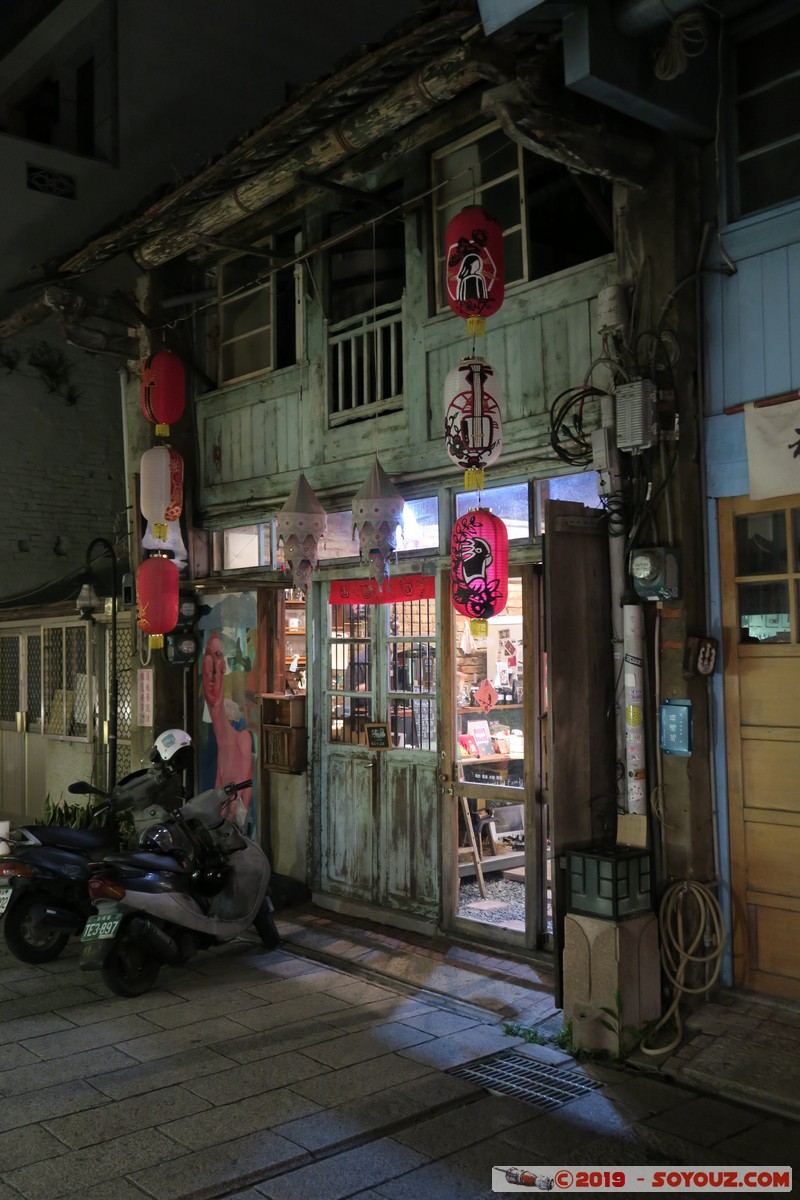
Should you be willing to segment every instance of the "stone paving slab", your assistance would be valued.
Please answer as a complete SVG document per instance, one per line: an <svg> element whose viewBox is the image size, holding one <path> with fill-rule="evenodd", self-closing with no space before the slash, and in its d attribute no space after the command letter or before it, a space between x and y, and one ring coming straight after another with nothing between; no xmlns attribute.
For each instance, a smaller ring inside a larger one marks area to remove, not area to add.
<svg viewBox="0 0 800 1200"><path fill-rule="evenodd" d="M302 1053L290 1052L254 1062L230 1067L220 1072L191 1080L186 1085L196 1094L216 1105L222 1105L278 1088L293 1085L295 1090L313 1100L315 1096L304 1089L304 1081L330 1073L329 1068L310 1059Z"/></svg>
<svg viewBox="0 0 800 1200"><path fill-rule="evenodd" d="M290 1171L308 1160L307 1153L286 1139L270 1132L260 1131L208 1149L175 1157L174 1142L172 1155L163 1155L157 1166L131 1172L128 1178L145 1192L159 1200L181 1200L185 1197L223 1194L241 1182L264 1175L268 1170Z"/></svg>
<svg viewBox="0 0 800 1200"><path fill-rule="evenodd" d="M190 1150L198 1150L266 1129L273 1131L284 1125L296 1124L321 1110L318 1105L288 1088L279 1088L266 1093L252 1095L226 1105L210 1107L197 1115L169 1121L160 1125L162 1132ZM288 1140L295 1141L288 1130L278 1129Z"/></svg>
<svg viewBox="0 0 800 1200"><path fill-rule="evenodd" d="M88 1051L46 1061L41 1060L2 1072L0 1076L0 1095L11 1096L32 1092L71 1080L86 1079L111 1071L131 1066L134 1061L117 1047L104 1046Z"/></svg>
<svg viewBox="0 0 800 1200"><path fill-rule="evenodd" d="M94 1072L91 1082L99 1091L116 1100L149 1092L155 1088L184 1083L192 1079L224 1070L233 1065L231 1061L208 1046L140 1064L126 1056L120 1056L122 1062L117 1066L110 1062L100 1071Z"/></svg>
<svg viewBox="0 0 800 1200"><path fill-rule="evenodd" d="M66 1114L81 1114L74 1119L84 1120L83 1114L87 1110L91 1110L107 1103L107 1098L83 1080L77 1079L25 1094L16 1095L10 1102L0 1106L0 1130L5 1131L54 1119Z"/></svg>
<svg viewBox="0 0 800 1200"><path fill-rule="evenodd" d="M411 1172L427 1160L419 1153L390 1139L381 1139L364 1147L359 1147L336 1156L301 1168L261 1186L259 1192L273 1200L339 1200L353 1194L355 1181L362 1189ZM421 1191L417 1196L426 1195Z"/></svg>
<svg viewBox="0 0 800 1200"><path fill-rule="evenodd" d="M174 1154L175 1144L151 1129L145 1138L137 1133L118 1138L106 1143L71 1152L59 1143L61 1152L56 1159L39 1156L40 1161L31 1161L29 1165L4 1172L6 1181L29 1200L55 1200L65 1194L133 1171L147 1165L167 1162Z"/></svg>
<svg viewBox="0 0 800 1200"><path fill-rule="evenodd" d="M431 1035L399 1022L388 1022L361 1032L350 1034L343 1034L336 1039L319 1042L304 1049L307 1056L328 1066L339 1068L372 1059L379 1055L431 1041Z"/></svg>
<svg viewBox="0 0 800 1200"><path fill-rule="evenodd" d="M208 1103L184 1088L172 1085L143 1095L112 1103L93 1088L102 1105L101 1111L74 1112L70 1115L43 1120L44 1127L72 1149L78 1149L114 1139L139 1130L148 1130L168 1120L195 1114L210 1108Z"/></svg>

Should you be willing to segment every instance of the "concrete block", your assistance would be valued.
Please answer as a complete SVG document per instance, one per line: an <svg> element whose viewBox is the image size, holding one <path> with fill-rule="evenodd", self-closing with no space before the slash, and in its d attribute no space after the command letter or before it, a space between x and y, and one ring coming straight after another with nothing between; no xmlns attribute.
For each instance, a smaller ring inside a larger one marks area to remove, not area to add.
<svg viewBox="0 0 800 1200"><path fill-rule="evenodd" d="M564 1021L572 1023L574 1040L581 1048L604 1050L614 1054L621 1053L617 1028L609 1031L601 1022L609 1019L603 1008L616 1010L616 994L620 993L622 1003L621 1024L636 1029L661 1015L658 927L655 914L648 914L618 922L574 914L566 915L563 965L564 987Z"/></svg>

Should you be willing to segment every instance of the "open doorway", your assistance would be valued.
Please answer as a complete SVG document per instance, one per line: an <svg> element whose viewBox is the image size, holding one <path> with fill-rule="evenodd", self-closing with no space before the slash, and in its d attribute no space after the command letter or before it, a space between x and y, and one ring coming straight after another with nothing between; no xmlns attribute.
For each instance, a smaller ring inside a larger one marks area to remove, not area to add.
<svg viewBox="0 0 800 1200"><path fill-rule="evenodd" d="M467 619L456 614L454 660L456 712L454 758L454 786L458 824L458 877L456 919L480 926L480 932L492 939L540 947L546 923L545 810L541 804L541 728L543 683L539 631L538 574L529 566L510 578L507 605L502 612L489 619L486 636L475 636ZM487 710L487 682L497 698Z"/></svg>

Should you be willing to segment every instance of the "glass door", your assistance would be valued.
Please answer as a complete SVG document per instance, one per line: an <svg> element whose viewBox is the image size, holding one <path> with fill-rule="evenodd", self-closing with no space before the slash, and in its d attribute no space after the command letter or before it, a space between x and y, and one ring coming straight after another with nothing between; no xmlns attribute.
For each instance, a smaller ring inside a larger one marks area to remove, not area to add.
<svg viewBox="0 0 800 1200"><path fill-rule="evenodd" d="M531 566L510 578L507 607L488 621L487 636L475 636L468 620L456 613L454 639L455 747L452 779L458 825L457 837L458 885L453 922L480 925L482 936L530 947L543 947L547 935L546 848L545 808L542 803L541 730L543 676L539 654L538 597L539 576Z"/></svg>

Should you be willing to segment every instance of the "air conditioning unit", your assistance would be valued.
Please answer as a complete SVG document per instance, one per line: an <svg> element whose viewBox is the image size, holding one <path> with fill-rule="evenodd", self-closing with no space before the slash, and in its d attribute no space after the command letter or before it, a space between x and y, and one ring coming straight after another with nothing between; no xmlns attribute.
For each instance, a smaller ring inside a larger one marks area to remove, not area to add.
<svg viewBox="0 0 800 1200"><path fill-rule="evenodd" d="M645 379L637 379L616 387L614 392L615 408L616 442L619 450L637 454L658 443L657 390L652 381Z"/></svg>

